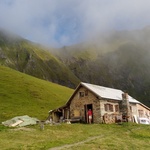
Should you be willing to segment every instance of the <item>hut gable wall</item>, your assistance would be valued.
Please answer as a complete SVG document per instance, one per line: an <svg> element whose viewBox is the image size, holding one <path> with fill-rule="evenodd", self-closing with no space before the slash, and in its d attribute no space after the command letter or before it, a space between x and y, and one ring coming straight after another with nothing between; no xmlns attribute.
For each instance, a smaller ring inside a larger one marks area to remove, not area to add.
<svg viewBox="0 0 150 150"><path fill-rule="evenodd" d="M72 99L70 105L70 118L74 117L81 116L83 121L85 121L86 116L85 116L86 114L85 109L85 105L92 104L93 118L93 122L95 123L99 122L100 114L100 103L96 95L95 95L90 91L84 87L80 87Z"/></svg>

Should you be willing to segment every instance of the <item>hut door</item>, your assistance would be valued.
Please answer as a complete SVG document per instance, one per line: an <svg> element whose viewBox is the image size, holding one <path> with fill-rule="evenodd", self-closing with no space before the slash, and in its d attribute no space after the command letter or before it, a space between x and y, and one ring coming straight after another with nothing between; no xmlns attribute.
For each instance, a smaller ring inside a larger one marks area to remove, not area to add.
<svg viewBox="0 0 150 150"><path fill-rule="evenodd" d="M85 117L85 123L88 123L88 118L87 111L88 113L87 105L84 105L84 109Z"/></svg>
<svg viewBox="0 0 150 150"><path fill-rule="evenodd" d="M85 123L86 123L90 122L88 120L88 113L87 113L90 108L93 112L93 108L92 104L85 104L84 107L85 119ZM93 123L93 118L92 121Z"/></svg>

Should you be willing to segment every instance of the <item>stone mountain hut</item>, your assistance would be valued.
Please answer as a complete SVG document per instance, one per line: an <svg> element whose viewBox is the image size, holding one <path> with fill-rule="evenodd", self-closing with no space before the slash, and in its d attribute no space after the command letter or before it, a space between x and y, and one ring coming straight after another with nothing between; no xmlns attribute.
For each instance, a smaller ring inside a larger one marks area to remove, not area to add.
<svg viewBox="0 0 150 150"><path fill-rule="evenodd" d="M72 95L65 105L56 109L52 110L50 113L50 115L53 120L53 121L57 122L61 120L70 120L71 122L75 122L79 121L81 122L88 123L88 119L87 112L90 108L92 111L92 123L114 123L118 121L134 121L135 117L145 117L149 119L150 119L150 108L146 106L126 93L118 89L116 89L85 83L81 82L77 87Z"/></svg>

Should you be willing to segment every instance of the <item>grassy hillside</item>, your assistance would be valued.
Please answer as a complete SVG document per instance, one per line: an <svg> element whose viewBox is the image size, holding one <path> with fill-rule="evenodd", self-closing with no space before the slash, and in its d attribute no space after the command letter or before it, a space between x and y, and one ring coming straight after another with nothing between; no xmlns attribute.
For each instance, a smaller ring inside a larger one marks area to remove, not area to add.
<svg viewBox="0 0 150 150"><path fill-rule="evenodd" d="M17 70L36 77L42 79L50 81L55 83L59 83L61 85L66 85L69 87L73 87L75 88L80 81L79 80L62 62L53 55L45 48L37 44L28 41L24 39L3 31L0 31L0 64L4 65Z"/></svg>
<svg viewBox="0 0 150 150"><path fill-rule="evenodd" d="M116 31L103 35L99 35L92 39L83 43L58 49L54 49L50 48L49 51L41 46L28 41L18 37L7 35L6 33L0 32L0 64L4 65L25 73L39 78L70 87L74 88L78 85L80 81L86 82L119 89L126 91L132 96L143 103L150 107L150 95L149 91L150 83L150 49L149 51L150 43L150 27L139 30L131 31Z"/></svg>
<svg viewBox="0 0 150 150"><path fill-rule="evenodd" d="M23 115L27 115L36 117L40 119L45 119L48 115L48 111L64 104L72 94L73 90L63 86L58 85L53 83L38 79L28 75L19 72L3 66L0 66L0 122L15 116Z"/></svg>

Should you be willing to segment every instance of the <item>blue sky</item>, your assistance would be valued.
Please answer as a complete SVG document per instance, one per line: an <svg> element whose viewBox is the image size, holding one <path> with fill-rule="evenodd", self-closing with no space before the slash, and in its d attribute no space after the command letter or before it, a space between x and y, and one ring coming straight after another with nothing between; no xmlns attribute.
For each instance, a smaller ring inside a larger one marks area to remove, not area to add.
<svg viewBox="0 0 150 150"><path fill-rule="evenodd" d="M115 30L126 30L139 29L150 25L150 0L0 0L0 28L4 28L13 32L31 41L54 47L59 47L63 46L70 45L81 42L91 37L106 31Z"/></svg>

